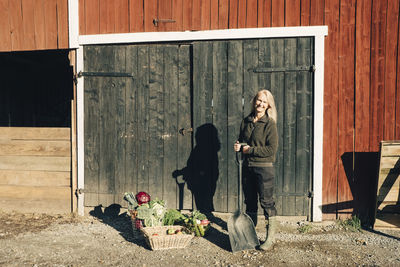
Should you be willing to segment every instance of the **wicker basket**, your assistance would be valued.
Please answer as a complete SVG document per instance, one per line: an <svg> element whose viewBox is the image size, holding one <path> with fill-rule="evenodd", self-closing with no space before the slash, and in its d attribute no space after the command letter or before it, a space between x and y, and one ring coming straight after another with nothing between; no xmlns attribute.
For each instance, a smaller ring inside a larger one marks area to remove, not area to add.
<svg viewBox="0 0 400 267"><path fill-rule="evenodd" d="M194 235L192 234L188 234L183 226L174 225L172 226L167 226L147 227L143 227L141 230L145 237L146 241L152 250L159 250L175 248L185 248L190 242ZM170 229L177 230L181 230L183 234L178 234L168 235L167 232Z"/></svg>
<svg viewBox="0 0 400 267"><path fill-rule="evenodd" d="M137 217L136 219L137 211L129 210L131 221L132 227L132 231L134 239L138 239L142 238L142 233L139 228L138 230L136 227L136 223Z"/></svg>

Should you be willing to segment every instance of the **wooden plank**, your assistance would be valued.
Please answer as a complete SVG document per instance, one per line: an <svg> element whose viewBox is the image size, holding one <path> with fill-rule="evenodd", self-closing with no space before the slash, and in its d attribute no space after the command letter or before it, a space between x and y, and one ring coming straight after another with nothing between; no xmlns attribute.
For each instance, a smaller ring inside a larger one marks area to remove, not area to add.
<svg viewBox="0 0 400 267"><path fill-rule="evenodd" d="M115 0L114 13L115 11L115 33L125 33L129 32L129 0Z"/></svg>
<svg viewBox="0 0 400 267"><path fill-rule="evenodd" d="M238 0L238 8L237 6L238 12L238 22L237 27L240 28L245 28L246 26L246 17L247 13L246 12L246 8L247 0Z"/></svg>
<svg viewBox="0 0 400 267"><path fill-rule="evenodd" d="M99 32L100 34L109 33L115 33L115 14L116 12L114 8L115 3L114 2L116 1L100 1L99 4L99 17L101 18L99 24Z"/></svg>
<svg viewBox="0 0 400 267"><path fill-rule="evenodd" d="M153 24L153 20L157 18L157 0L146 0L148 1L144 1L144 31L147 32L153 32L157 31L157 27Z"/></svg>
<svg viewBox="0 0 400 267"><path fill-rule="evenodd" d="M70 200L70 187L54 187L24 186L0 185L0 198L4 199L5 198L25 199L28 200L38 199L45 200L57 199L61 199Z"/></svg>
<svg viewBox="0 0 400 267"><path fill-rule="evenodd" d="M236 140L229 140L228 137L227 125L228 121L228 86L227 82L228 68L228 56L227 52L228 46L228 42L214 42L213 47L213 127L209 128L216 131L211 136L212 145L209 149L210 153L210 158L213 158L212 162L214 164L213 168L211 184L212 191L215 190L214 205L216 211L227 212L228 202L228 185L229 181L228 170L230 162L228 162L228 150L232 150L232 145Z"/></svg>
<svg viewBox="0 0 400 267"><path fill-rule="evenodd" d="M0 185L8 185L31 186L43 186L62 187L66 187L70 186L71 181L70 180L70 172L46 171L34 171L12 170L0 170Z"/></svg>
<svg viewBox="0 0 400 267"><path fill-rule="evenodd" d="M162 21L163 20L168 20L172 19L172 1L170 0L165 0L163 1L158 1L158 19ZM171 25L172 23L159 22L157 29L159 31L163 32L167 31L171 29Z"/></svg>
<svg viewBox="0 0 400 267"><path fill-rule="evenodd" d="M18 141L11 140L6 142L0 139L0 156L9 156L13 155L15 156L19 155L24 156L33 156L37 155L46 156L71 156L71 145L70 141L47 141L39 140L41 141L36 140L32 141L24 141L16 140Z"/></svg>
<svg viewBox="0 0 400 267"><path fill-rule="evenodd" d="M115 103L119 102L117 91L118 90L117 81L112 77L96 77L99 81L99 108L100 112L99 133L99 150L98 155L99 159L99 183L98 192L103 194L99 194L99 204L105 206L112 204L115 185L116 161L115 163L117 143L119 136L116 136L117 128L116 118L118 116ZM114 71L115 65L115 47L110 45L100 47L101 56L96 63L101 65L100 70L102 71L109 72ZM112 194L112 199L108 194Z"/></svg>
<svg viewBox="0 0 400 267"><path fill-rule="evenodd" d="M258 40L243 40L243 69L244 67L243 74L243 86L244 90L243 94L244 98L244 116L250 115L251 111L251 102L255 95L259 90L257 73L256 75L253 71L250 71L258 66Z"/></svg>
<svg viewBox="0 0 400 267"><path fill-rule="evenodd" d="M191 49L189 45L179 45L178 74L179 75L178 82L178 91L177 95L178 99L178 108L177 121L178 129L187 129L192 128L191 95L191 73L190 68L191 62L190 49ZM190 133L185 135L178 135L177 162L177 168L178 172L174 175L179 188L178 197L178 208L181 209L189 210L193 208L192 199L192 194L187 187L187 185L183 179L185 174L183 170L187 165L187 161L192 150L193 134Z"/></svg>
<svg viewBox="0 0 400 267"><path fill-rule="evenodd" d="M210 29L212 30L219 29L218 23L219 21L219 0L210 0Z"/></svg>
<svg viewBox="0 0 400 267"><path fill-rule="evenodd" d="M389 168L393 168L398 165L399 165L399 156L383 156L385 157L381 157L381 161L380 166L381 169Z"/></svg>
<svg viewBox="0 0 400 267"><path fill-rule="evenodd" d="M285 24L285 1L277 0L271 0L271 26L274 27L283 27Z"/></svg>
<svg viewBox="0 0 400 267"><path fill-rule="evenodd" d="M9 8L9 1L7 0L0 0L0 38L2 41L0 44L0 51L12 51L11 34L11 30L9 20L10 13Z"/></svg>
<svg viewBox="0 0 400 267"><path fill-rule="evenodd" d="M166 202L169 208L179 208L178 196L178 187L176 182L173 178L173 172L176 170L178 157L177 153L178 143L178 113L181 112L178 108L178 88L179 84L178 65L179 60L178 47L177 45L164 45L164 54L163 63L164 73L163 77L164 81L163 86L164 91L162 104L164 113L163 129L160 133L163 144L162 150L158 153L163 153L162 171L163 177L163 181L162 186L157 185L162 188L162 197Z"/></svg>
<svg viewBox="0 0 400 267"><path fill-rule="evenodd" d="M129 12L130 16L129 20L130 26L129 32L143 32L144 30L144 1L142 0L130 0L129 3Z"/></svg>
<svg viewBox="0 0 400 267"><path fill-rule="evenodd" d="M301 0L286 0L285 7L285 26L300 26L301 24Z"/></svg>
<svg viewBox="0 0 400 267"><path fill-rule="evenodd" d="M310 185L312 169L312 152L313 126L312 117L313 107L312 74L309 72L301 72L297 74L296 86L297 90L296 95L296 100L297 104L296 109L296 144L295 175L296 179L295 188L295 192L304 194L304 197L296 197L296 204L295 211L296 215L308 215L308 205L307 192L311 190ZM299 38L297 41L297 65L308 65L312 64L312 38Z"/></svg>
<svg viewBox="0 0 400 267"><path fill-rule="evenodd" d="M369 151L369 135L370 131L369 127L369 123L370 107L370 59L371 61L370 54L371 22L371 1L362 1L357 3L356 16L356 57L355 66L356 70L355 75L355 132L354 131L355 138L355 151L360 152L365 152Z"/></svg>
<svg viewBox="0 0 400 267"><path fill-rule="evenodd" d="M200 24L200 29L203 30L210 30L211 22L211 0L202 0L201 2L200 11L201 9Z"/></svg>
<svg viewBox="0 0 400 267"><path fill-rule="evenodd" d="M148 171L149 175L149 195L162 199L163 188L160 185L163 179L163 162L164 158L161 152L163 149L163 141L160 135L164 131L163 127L164 115L165 110L163 104L164 97L163 94L163 55L164 53L162 45L149 46L149 104L148 108L149 124L149 130L147 134L149 135L149 143L147 144L149 147L149 157L148 159L151 165Z"/></svg>
<svg viewBox="0 0 400 267"><path fill-rule="evenodd" d="M201 28L201 0L191 0L193 1L192 8L192 30L200 30Z"/></svg>
<svg viewBox="0 0 400 267"><path fill-rule="evenodd" d="M262 7L259 7L259 9L261 8L264 10L262 11L263 17L263 27L271 27L272 21L272 0L261 0L263 1L259 1L259 3L261 2L262 3Z"/></svg>
<svg viewBox="0 0 400 267"><path fill-rule="evenodd" d="M195 15L194 11L193 10L193 1L183 1L183 19L182 17L183 23L183 30L189 30L193 29L194 18L192 18L192 16L194 17Z"/></svg>
<svg viewBox="0 0 400 267"><path fill-rule="evenodd" d="M85 12L84 16L85 20L85 34L98 34L100 31L100 11L99 0L85 0L84 5L85 3Z"/></svg>
<svg viewBox="0 0 400 267"><path fill-rule="evenodd" d="M21 2L22 16L22 25L23 33L22 31L24 41L23 48L25 50L33 50L36 48L35 39L35 34L34 13L34 5L35 5L34 1L30 0L22 0Z"/></svg>
<svg viewBox="0 0 400 267"><path fill-rule="evenodd" d="M309 26L310 24L310 7L311 3L309 2L312 0L301 0L301 8L300 25L303 26Z"/></svg>
<svg viewBox="0 0 400 267"><path fill-rule="evenodd" d="M238 4L238 0L230 0L229 3L229 11L228 28L230 29L234 28L238 28L238 9L239 11Z"/></svg>
<svg viewBox="0 0 400 267"><path fill-rule="evenodd" d="M326 16L325 17L325 22L328 26L329 30L329 34L326 38L326 52L325 64L324 99L326 100L324 104L324 123L323 146L323 154L324 162L322 187L323 219L336 219L337 200L337 184L338 162L338 141L337 137L338 121L338 106L339 102L338 93L338 83L339 49L339 0L334 1L327 1L325 7Z"/></svg>
<svg viewBox="0 0 400 267"><path fill-rule="evenodd" d="M370 151L379 151L379 143L383 138L384 131L383 127L384 119L384 76L385 60L385 31L381 29L386 29L386 21L387 1L374 1L372 4L372 12L371 43L371 73L370 80L371 84L370 97L370 140L369 138Z"/></svg>
<svg viewBox="0 0 400 267"><path fill-rule="evenodd" d="M50 128L42 127L38 128L24 127L0 127L0 139L3 140L70 140L70 128Z"/></svg>
<svg viewBox="0 0 400 267"><path fill-rule="evenodd" d="M175 20L175 24L174 22L170 30L178 31L182 31L184 30L183 25L184 25L183 21L184 13L183 15L184 10L184 6L183 2L187 2L183 0L172 0L172 19Z"/></svg>
<svg viewBox="0 0 400 267"><path fill-rule="evenodd" d="M400 145L385 145L383 144L381 148L381 151L382 155L389 156L396 156L400 155Z"/></svg>
<svg viewBox="0 0 400 267"><path fill-rule="evenodd" d="M77 212L78 201L77 197L78 181L78 170L77 147L77 127L76 106L76 102L73 100L71 100L71 172L70 176L71 192L71 208L72 212ZM75 59L75 50L74 52L70 52L70 56ZM71 65L75 66L75 61L71 59ZM76 96L76 86L74 86L74 96Z"/></svg>
<svg viewBox="0 0 400 267"><path fill-rule="evenodd" d="M243 95L243 74L244 70L243 61L243 41L229 41L228 46L228 92L227 99L228 103L227 132L227 162L228 168L227 173L227 177L229 177L227 188L228 192L227 208L228 212L232 212L238 209L238 169L233 166L236 166L236 159L234 150L232 149L233 145L239 138L240 124L244 116L242 99Z"/></svg>
<svg viewBox="0 0 400 267"><path fill-rule="evenodd" d="M99 184L99 173L100 167L99 163L100 143L99 133L100 135L100 120L99 116L100 112L100 98L99 94L100 80L93 77L84 77L84 112L85 116L84 121L84 138L85 142L84 153L84 164L85 168L84 172L85 176L85 189L89 191L97 191ZM101 50L97 47L89 46L84 48L84 58L86 58L85 71L96 71L100 64L96 58L100 58ZM86 194L84 199L85 205L90 206L98 205L98 194Z"/></svg>
<svg viewBox="0 0 400 267"><path fill-rule="evenodd" d="M23 42L23 23L22 12L21 1L23 0L16 0L14 1L9 1L9 11L11 15L9 18L10 27L11 41L12 51L22 50L24 45Z"/></svg>
<svg viewBox="0 0 400 267"><path fill-rule="evenodd" d="M253 28L257 27L258 21L258 0L247 0L246 15L246 28Z"/></svg>
<svg viewBox="0 0 400 267"><path fill-rule="evenodd" d="M193 45L193 97L196 101L194 104L193 115L193 128L195 132L195 145L188 161L188 167L191 173L188 184L190 186L195 199L196 208L201 210L208 207L210 203L210 198L204 198L203 194L210 189L199 181L206 178L202 176L211 176L211 171L212 165L209 161L208 155L209 149L206 144L209 137L211 125L213 120L212 105L213 90L212 83L213 79L212 42L195 42Z"/></svg>
<svg viewBox="0 0 400 267"><path fill-rule="evenodd" d="M69 48L69 41L68 30L69 32L68 25L68 0L57 0L57 31L58 49L65 49Z"/></svg>
<svg viewBox="0 0 400 267"><path fill-rule="evenodd" d="M285 74L282 72L276 72L271 74L269 87L274 98L277 109L277 120L278 140L279 144L275 164L275 188L274 190L275 196L281 195L280 197L276 197L276 206L278 214L284 214L284 210L285 210L283 202L285 201L283 197L284 173L284 153L283 149L284 143L283 144L284 136L284 118L286 102L285 101ZM271 39L271 41L266 44L266 49L269 50L270 60L271 67L276 68L284 67L284 39Z"/></svg>
<svg viewBox="0 0 400 267"><path fill-rule="evenodd" d="M395 127L396 99L396 91L397 65L396 59L398 48L398 43L392 40L394 35L395 37L398 33L399 21L399 1L393 0L388 0L387 9L386 27L385 56L384 83L385 87L384 92L384 110L383 114L384 118L384 134L383 136L384 140L393 140L395 137Z"/></svg>
<svg viewBox="0 0 400 267"><path fill-rule="evenodd" d="M57 3L56 1L46 0L44 4L45 28L45 37L46 49L57 49L57 33L58 35L57 28Z"/></svg>
<svg viewBox="0 0 400 267"><path fill-rule="evenodd" d="M311 10L310 11L310 24L311 26L318 25L324 25L324 8L327 3L324 3L327 1L321 0L310 0L310 6ZM337 16L336 20L338 18Z"/></svg>
<svg viewBox="0 0 400 267"><path fill-rule="evenodd" d="M296 148L297 142L296 127L297 117L296 115L297 111L296 107L301 104L297 104L297 74L292 72L293 73L285 73L284 88L285 109L283 119L283 139L281 139L283 152L283 193L296 193L296 188L297 180L302 178L298 177L296 171ZM284 65L289 68L296 66L297 56L296 58L297 43L296 45L297 40L294 38L288 38L284 40ZM295 215L295 197L289 197L288 202L284 204L282 214Z"/></svg>
<svg viewBox="0 0 400 267"><path fill-rule="evenodd" d="M70 171L70 167L71 161L70 157L60 157L38 156L0 156L0 170L36 170L41 171L45 170L50 171Z"/></svg>
<svg viewBox="0 0 400 267"><path fill-rule="evenodd" d="M138 160L139 156L138 151L138 144L137 140L139 139L138 131L139 119L137 109L138 83L138 79L129 79L127 82L125 104L126 143L125 156L125 168L126 178L124 187L126 191L136 193L137 189L138 178L137 174L138 170ZM138 77L138 47L134 45L129 45L126 49L126 71L136 77Z"/></svg>
<svg viewBox="0 0 400 267"><path fill-rule="evenodd" d="M400 215L398 214L378 214L374 225L374 229L399 229L400 225Z"/></svg>
<svg viewBox="0 0 400 267"><path fill-rule="evenodd" d="M70 200L66 199L48 199L44 200L40 199L16 199L13 197L9 198L0 198L0 204L3 211L15 212L16 211L23 213L35 213L56 214L71 214ZM29 205L26 203L29 202Z"/></svg>
<svg viewBox="0 0 400 267"><path fill-rule="evenodd" d="M112 93L115 94L116 102L111 104L115 106L115 114L113 119L115 126L114 139L115 137L115 147L111 154L113 155L113 162L115 165L114 175L108 178L110 179L114 179L114 186L113 190L114 196L114 203L122 204L122 197L124 192L126 192L125 186L126 180L125 170L126 162L126 141L128 138L128 134L126 130L125 104L126 98L126 90L128 81L131 81L131 78L125 77L120 77L118 78L113 78L113 84L115 85L112 89ZM126 63L126 45L121 45L119 46L114 46L114 65L113 71L119 73L127 72Z"/></svg>
<svg viewBox="0 0 400 267"><path fill-rule="evenodd" d="M229 25L229 5L230 1L228 0L219 0L218 13L218 29L228 29Z"/></svg>
<svg viewBox="0 0 400 267"><path fill-rule="evenodd" d="M85 35L86 33L86 9L85 0L78 0L79 2L79 22L79 34L81 35Z"/></svg>
<svg viewBox="0 0 400 267"><path fill-rule="evenodd" d="M150 141L149 136L149 117L148 113L149 101L149 50L148 46L143 45L138 47L138 51L137 90L137 113L138 123L137 140L138 144L137 147L138 151L137 154L140 155L137 160L138 168L137 178L138 180L137 191L144 191L148 192L149 188L149 180L148 171L150 167L149 162L149 149L148 145Z"/></svg>
<svg viewBox="0 0 400 267"><path fill-rule="evenodd" d="M338 137L340 141L338 151L340 156L349 151L354 151L353 143L354 99L354 69L355 21L355 0L350 0L348 1L341 1L340 10L340 32L339 55L341 68L339 70L339 99L341 99L341 103L339 106L339 133ZM338 204L344 203L353 200L353 196L351 190L349 181L354 177L352 172L346 172L346 166L352 166L355 159L351 158L351 162L344 162L348 158L341 157L339 164L338 187ZM339 217L344 218L350 216L353 208L341 210L344 214Z"/></svg>

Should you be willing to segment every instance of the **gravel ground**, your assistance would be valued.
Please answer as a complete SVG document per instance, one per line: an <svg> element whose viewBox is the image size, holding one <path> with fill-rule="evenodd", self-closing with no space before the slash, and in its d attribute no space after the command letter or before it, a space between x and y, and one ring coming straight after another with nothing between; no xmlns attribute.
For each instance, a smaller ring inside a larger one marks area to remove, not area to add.
<svg viewBox="0 0 400 267"><path fill-rule="evenodd" d="M0 266L140 266L276 266L400 266L400 230L374 230L351 231L336 223L310 223L281 217L277 236L277 241L272 250L267 252L256 250L241 251L234 253L230 252L229 236L226 230L226 220L230 215L217 215L207 236L203 238L197 237L193 238L189 246L183 249L176 249L152 251L141 236L133 233L130 221L125 212L114 216L103 215L78 217L70 215L61 215L55 216L40 214L27 214L0 212ZM265 240L265 231L262 220L256 230L261 241Z"/></svg>

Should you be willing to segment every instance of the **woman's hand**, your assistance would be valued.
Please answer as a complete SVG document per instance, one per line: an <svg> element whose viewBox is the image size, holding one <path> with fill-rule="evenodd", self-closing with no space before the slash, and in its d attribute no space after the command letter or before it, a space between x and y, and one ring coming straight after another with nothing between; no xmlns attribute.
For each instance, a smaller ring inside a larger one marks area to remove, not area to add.
<svg viewBox="0 0 400 267"><path fill-rule="evenodd" d="M238 140L237 142L236 140L236 143L234 145L234 151L239 152L240 151L241 145Z"/></svg>
<svg viewBox="0 0 400 267"><path fill-rule="evenodd" d="M250 147L249 145L245 145L241 146L243 145L238 142L240 141L236 141L236 143L234 145L234 149L237 153L238 152L241 150L242 147L242 151L244 154L248 154L249 152Z"/></svg>

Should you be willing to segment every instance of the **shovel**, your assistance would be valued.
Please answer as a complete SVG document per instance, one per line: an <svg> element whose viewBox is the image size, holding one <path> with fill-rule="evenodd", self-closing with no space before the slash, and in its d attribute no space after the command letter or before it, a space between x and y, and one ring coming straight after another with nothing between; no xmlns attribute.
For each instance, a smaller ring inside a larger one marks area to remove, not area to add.
<svg viewBox="0 0 400 267"><path fill-rule="evenodd" d="M255 230L254 224L251 218L246 214L242 212L242 168L243 160L241 152L236 152L236 160L239 166L238 185L239 190L238 195L238 210L229 218L227 228L228 226L228 230L229 236L232 252L235 252L243 250L249 250L254 249L261 244L260 243Z"/></svg>

